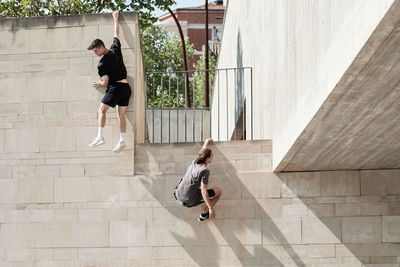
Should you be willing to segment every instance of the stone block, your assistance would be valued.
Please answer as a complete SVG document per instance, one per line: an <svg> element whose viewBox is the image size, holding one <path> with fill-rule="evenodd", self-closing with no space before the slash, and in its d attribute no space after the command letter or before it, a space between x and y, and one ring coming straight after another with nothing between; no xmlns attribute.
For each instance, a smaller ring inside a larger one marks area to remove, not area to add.
<svg viewBox="0 0 400 267"><path fill-rule="evenodd" d="M211 172L209 179L209 183L208 188L217 187L218 187L223 191L222 194L222 199L239 199L243 196L242 193L246 190L243 185L243 184L238 176L234 174L214 174ZM249 198L251 198L250 194L245 195Z"/></svg>
<svg viewBox="0 0 400 267"><path fill-rule="evenodd" d="M317 245L309 245L308 248L308 256L312 258L331 258L335 257L335 245L333 244L319 244Z"/></svg>
<svg viewBox="0 0 400 267"><path fill-rule="evenodd" d="M39 129L19 128L21 129L5 129L5 147L4 149L5 153L11 153L26 152L24 153L33 152L39 152L39 139L40 141Z"/></svg>
<svg viewBox="0 0 400 267"><path fill-rule="evenodd" d="M325 171L320 173L320 187L321 196L351 196L356 195L356 196L360 195L360 171Z"/></svg>
<svg viewBox="0 0 400 267"><path fill-rule="evenodd" d="M47 114L66 114L67 112L67 104L63 102L56 102L52 103L44 103L44 113Z"/></svg>
<svg viewBox="0 0 400 267"><path fill-rule="evenodd" d="M11 166L1 166L0 164L0 179L8 179L12 178L12 170L13 170Z"/></svg>
<svg viewBox="0 0 400 267"><path fill-rule="evenodd" d="M68 42L65 47L65 50L68 51L82 50L86 50L87 48L91 43L94 39L98 38L99 32L99 27L97 26L87 26L83 27L70 27L65 29L65 33L69 41Z"/></svg>
<svg viewBox="0 0 400 267"><path fill-rule="evenodd" d="M53 179L19 179L18 184L17 201L20 203L49 203L53 202Z"/></svg>
<svg viewBox="0 0 400 267"><path fill-rule="evenodd" d="M78 221L78 210L76 209L63 209L61 210L55 210L54 213L54 221L57 222L74 222ZM75 200L78 201L80 200Z"/></svg>
<svg viewBox="0 0 400 267"><path fill-rule="evenodd" d="M263 219L263 244L301 244L301 218L274 218L272 219Z"/></svg>
<svg viewBox="0 0 400 267"><path fill-rule="evenodd" d="M302 220L302 244L316 244L337 243L341 243L341 231L342 233L341 224L341 217L328 217L324 218L312 217L303 217Z"/></svg>
<svg viewBox="0 0 400 267"><path fill-rule="evenodd" d="M383 242L400 242L400 216L383 216L382 219L382 232Z"/></svg>
<svg viewBox="0 0 400 267"><path fill-rule="evenodd" d="M47 58L41 59L43 66L45 72L49 73L53 72L58 73L62 71L64 73L68 71L69 71L69 63L68 58L62 58L66 55L63 53L62 55L60 52L59 57L55 58ZM53 54L55 55L59 54L57 53Z"/></svg>
<svg viewBox="0 0 400 267"><path fill-rule="evenodd" d="M282 202L280 201L273 201L270 199L261 199L257 200L258 204L256 208L256 217L259 218L272 218L281 217L282 215Z"/></svg>
<svg viewBox="0 0 400 267"><path fill-rule="evenodd" d="M52 210L31 210L30 213L30 222L53 222L54 220L54 211Z"/></svg>
<svg viewBox="0 0 400 267"><path fill-rule="evenodd" d="M152 230L145 219L134 219L129 221L110 221L110 246L114 247L127 246L152 246L153 236Z"/></svg>
<svg viewBox="0 0 400 267"><path fill-rule="evenodd" d="M17 181L14 179L1 179L0 182L0 203L15 203L17 194Z"/></svg>
<svg viewBox="0 0 400 267"><path fill-rule="evenodd" d="M67 41L66 28L59 28L55 29L35 29L29 31L29 52L32 53L53 52L58 51L65 51Z"/></svg>
<svg viewBox="0 0 400 267"><path fill-rule="evenodd" d="M378 243L382 241L382 231L381 216L375 216L371 217L342 217L342 241L345 243Z"/></svg>
<svg viewBox="0 0 400 267"><path fill-rule="evenodd" d="M0 107L0 112L4 115L38 115L43 114L43 103L25 103L24 105L18 104L5 104ZM14 122L14 128L23 128L27 126L26 122Z"/></svg>
<svg viewBox="0 0 400 267"><path fill-rule="evenodd" d="M4 31L0 31L0 36L3 36L0 40L0 54L23 54L28 53L29 49L29 31L25 30L13 31L8 30Z"/></svg>
<svg viewBox="0 0 400 267"><path fill-rule="evenodd" d="M1 104L12 103L20 103L22 98L22 92L23 92L26 85L25 79L2 79L2 82L0 86L0 102Z"/></svg>
<svg viewBox="0 0 400 267"><path fill-rule="evenodd" d="M165 184L165 180L166 180L165 176L153 176L141 175L137 175L128 179L128 192L130 200L145 201L156 200L161 203L164 199L165 195L169 194L169 192L173 192L173 187L170 188L171 191L167 191Z"/></svg>
<svg viewBox="0 0 400 267"><path fill-rule="evenodd" d="M38 165L40 166L36 166L36 177L39 178L56 178L60 177L60 166L54 165L55 166L42 165Z"/></svg>
<svg viewBox="0 0 400 267"><path fill-rule="evenodd" d="M48 127L40 129L40 152L71 151L76 151L76 141L77 129L74 127Z"/></svg>
<svg viewBox="0 0 400 267"><path fill-rule="evenodd" d="M123 201L128 199L128 187L127 178L121 177L91 177L91 190L90 201L101 201L108 202L119 201Z"/></svg>
<svg viewBox="0 0 400 267"><path fill-rule="evenodd" d="M320 196L320 172L303 172L301 173L288 173L280 174L279 177L286 180L287 182L286 184L287 190L281 193L285 193L282 197L316 197Z"/></svg>
<svg viewBox="0 0 400 267"><path fill-rule="evenodd" d="M80 249L79 250L79 259L82 260L105 260L122 259L126 259L128 255L128 248L82 248Z"/></svg>
<svg viewBox="0 0 400 267"><path fill-rule="evenodd" d="M58 261L67 260L77 260L78 258L78 249L76 248L55 248L54 251L54 260Z"/></svg>
<svg viewBox="0 0 400 267"><path fill-rule="evenodd" d="M150 260L154 258L154 247L128 247L128 259L132 259L141 260L146 259Z"/></svg>
<svg viewBox="0 0 400 267"><path fill-rule="evenodd" d="M109 208L104 210L104 221L120 221L127 220L128 218L128 209L126 208Z"/></svg>
<svg viewBox="0 0 400 267"><path fill-rule="evenodd" d="M93 88L91 84L94 80L87 76L75 76L73 77L67 77L63 79L62 97L64 101L72 101L95 100L99 100L102 96L97 89ZM105 89L101 88L102 92L103 94Z"/></svg>
<svg viewBox="0 0 400 267"><path fill-rule="evenodd" d="M29 78L29 81L22 95L22 100L25 102L43 102L58 101L62 101L62 77L52 76L43 76L39 77L35 77Z"/></svg>
<svg viewBox="0 0 400 267"><path fill-rule="evenodd" d="M335 206L335 216L354 216L361 215L361 207L362 207L361 203L336 203Z"/></svg>
<svg viewBox="0 0 400 267"><path fill-rule="evenodd" d="M135 26L134 28L132 24L120 24L120 34L121 48L134 48L136 45L136 28ZM112 40L111 36L113 36L113 25L99 25L99 38L104 41L106 47L110 47Z"/></svg>
<svg viewBox="0 0 400 267"><path fill-rule="evenodd" d="M264 198L279 198L280 196L281 180L273 173L261 172L256 173L244 173L238 174L240 180L241 180L243 188L242 189L242 198L257 198L255 199Z"/></svg>
<svg viewBox="0 0 400 267"><path fill-rule="evenodd" d="M74 58L69 58L69 64L68 75L85 75L92 76L96 74L95 69L93 55L90 54L84 57ZM101 58L97 58L97 55L96 58L98 60Z"/></svg>
<svg viewBox="0 0 400 267"><path fill-rule="evenodd" d="M83 177L84 175L84 167L81 165L62 165L60 168L61 177Z"/></svg>
<svg viewBox="0 0 400 267"><path fill-rule="evenodd" d="M361 195L383 195L396 194L400 194L400 170L367 170L365 171L361 171Z"/></svg>
<svg viewBox="0 0 400 267"><path fill-rule="evenodd" d="M309 211L306 205L304 204L294 204L290 205L283 205L282 208L282 217L303 217L308 215L309 213Z"/></svg>
<svg viewBox="0 0 400 267"><path fill-rule="evenodd" d="M96 222L59 222L55 223L49 223L37 224L37 230L35 233L35 243L36 247L64 247L68 248L79 247L104 247L108 245L108 223Z"/></svg>
<svg viewBox="0 0 400 267"><path fill-rule="evenodd" d="M28 210L10 210L5 212L5 222L10 223L17 223L30 222L30 211Z"/></svg>
<svg viewBox="0 0 400 267"><path fill-rule="evenodd" d="M20 223L16 223L14 224L2 224L0 231L0 241L1 247L14 248L20 248L35 247L35 230L36 224Z"/></svg>
<svg viewBox="0 0 400 267"><path fill-rule="evenodd" d="M335 205L333 204L311 204L309 205L308 206L309 210L309 214L315 217L333 217L335 214Z"/></svg>
<svg viewBox="0 0 400 267"><path fill-rule="evenodd" d="M79 221L96 222L100 222L104 221L104 210L102 209L80 209L79 212Z"/></svg>
<svg viewBox="0 0 400 267"><path fill-rule="evenodd" d="M85 178L79 177L81 178L61 178L55 180L54 199L55 202L87 202L90 198L91 187L90 182L90 178Z"/></svg>
<svg viewBox="0 0 400 267"><path fill-rule="evenodd" d="M18 165L16 166L12 166L12 174L13 178L19 179L28 178L32 178L37 177L36 168L38 166L26 165Z"/></svg>
<svg viewBox="0 0 400 267"><path fill-rule="evenodd" d="M65 15L61 16L51 16L47 17L47 27L50 28L59 28L78 27L83 27L84 25L84 15Z"/></svg>
<svg viewBox="0 0 400 267"><path fill-rule="evenodd" d="M100 105L100 100L98 103L90 101L91 100L88 100L84 101L78 101L68 102L68 114L77 114L82 113L89 114L93 114L93 119L97 118L97 112Z"/></svg>
<svg viewBox="0 0 400 267"><path fill-rule="evenodd" d="M89 126L85 127L81 127L77 128L77 148L76 146L77 151L95 151L104 150L111 151L113 147L112 132L112 127L108 126L104 127L104 138L106 142L105 144L97 147L89 147L88 144L92 142L95 137L97 136L98 126Z"/></svg>

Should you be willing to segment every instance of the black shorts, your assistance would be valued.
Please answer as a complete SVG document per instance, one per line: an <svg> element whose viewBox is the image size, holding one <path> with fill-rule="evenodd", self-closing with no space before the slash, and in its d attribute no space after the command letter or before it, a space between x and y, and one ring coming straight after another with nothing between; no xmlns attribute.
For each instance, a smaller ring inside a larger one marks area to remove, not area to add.
<svg viewBox="0 0 400 267"><path fill-rule="evenodd" d="M131 95L131 89L128 83L123 83L117 82L113 84L109 84L107 87L106 93L101 102L109 106L114 108L116 105L121 106L128 106L129 104L129 99Z"/></svg>
<svg viewBox="0 0 400 267"><path fill-rule="evenodd" d="M199 205L203 203L204 203L204 198L203 200L202 194L200 198L198 201L191 205L187 205L183 204L184 206L189 207L194 207ZM211 201L215 196L216 195L214 190L213 189L209 189L207 190L209 198Z"/></svg>

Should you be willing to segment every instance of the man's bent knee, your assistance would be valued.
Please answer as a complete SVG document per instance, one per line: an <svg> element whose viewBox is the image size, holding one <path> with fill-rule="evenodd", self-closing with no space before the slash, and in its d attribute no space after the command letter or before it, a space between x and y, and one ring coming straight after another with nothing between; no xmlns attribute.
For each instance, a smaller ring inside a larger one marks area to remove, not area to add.
<svg viewBox="0 0 400 267"><path fill-rule="evenodd" d="M214 189L216 196L220 197L222 195L222 191L219 187L215 187Z"/></svg>
<svg viewBox="0 0 400 267"><path fill-rule="evenodd" d="M98 110L99 115L101 112L101 114L105 114L107 111L109 107L110 106L108 106L104 104L103 105L102 104Z"/></svg>

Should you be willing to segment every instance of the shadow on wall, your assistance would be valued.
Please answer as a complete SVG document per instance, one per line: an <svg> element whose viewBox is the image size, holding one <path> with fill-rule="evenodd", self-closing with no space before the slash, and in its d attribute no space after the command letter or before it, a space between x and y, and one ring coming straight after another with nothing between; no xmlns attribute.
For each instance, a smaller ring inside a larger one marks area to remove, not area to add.
<svg viewBox="0 0 400 267"><path fill-rule="evenodd" d="M363 171L336 171L289 173L275 174L267 170L243 170L240 166L243 156L231 142L217 144L212 146L215 156L214 161L210 166L210 186L216 185L222 188L224 194L216 207L217 219L213 222L197 223L196 218L202 212L200 208L186 208L179 205L173 198L172 193L185 169L200 148L201 144L166 145L147 147L145 152L140 151L140 157L159 162L152 166L143 167L144 173L157 173L137 177L160 206L156 216L164 218L153 227L155 239L154 246L169 246L183 248L193 261L200 266L223 266L231 264L274 266L288 265L305 266L311 264L347 264L351 266L360 266L364 264L398 264L397 259L400 255L400 243L396 243L400 238L397 225L400 220L400 189L394 186L398 184L399 170ZM244 147L242 151L252 147Z"/></svg>
<svg viewBox="0 0 400 267"><path fill-rule="evenodd" d="M229 264L282 266L286 265L278 258L282 247L290 259L290 263L301 267L306 265L287 239L264 209L253 196L236 172L236 168L216 145L211 146L215 155L214 161L210 166L211 173L210 180L210 187L215 186L221 187L223 191L222 198L216 206L217 221L211 222L198 223L197 218L201 211L200 207L186 208L181 206L171 199L175 187L184 171L179 175L146 175L138 179L168 213L174 217L170 222L164 221L163 230L168 232L155 232L153 236L169 236L174 239L167 244L152 244L156 246L178 246L184 248L191 259L201 266L225 266ZM149 159L159 157L160 147L156 149L149 149L147 155ZM202 144L193 144L192 155L187 158L194 158L196 153L200 148ZM246 173L246 179L252 179L254 175ZM163 198L159 193L160 189L165 193ZM141 157L146 157L145 153L141 153ZM260 175L268 175L265 171ZM275 203L280 200L276 198ZM146 170L150 173L150 169Z"/></svg>
<svg viewBox="0 0 400 267"><path fill-rule="evenodd" d="M235 118L239 118L242 110L244 106L245 97L244 94L244 70L237 70L236 73L235 77L236 87L235 85L236 90L235 95L236 93L236 102L235 104L237 108L236 111ZM238 30L237 40L236 63L236 67L239 68L243 68L243 52L241 36L240 30Z"/></svg>
<svg viewBox="0 0 400 267"><path fill-rule="evenodd" d="M342 257L343 261L358 266L365 264L398 264L397 259L400 254L400 243L392 242L400 236L388 238L390 224L399 220L400 211L399 190L395 190L391 195L383 193L382 187L391 187L395 184L399 174L398 170L384 170L368 171L337 171L281 173L277 174L282 184L281 197L296 199L296 204L292 204L286 211L288 215L300 217L302 226L302 243L325 247L325 254L338 258ZM314 251L317 255L321 253L322 248L320 252ZM394 230L390 235L394 234Z"/></svg>

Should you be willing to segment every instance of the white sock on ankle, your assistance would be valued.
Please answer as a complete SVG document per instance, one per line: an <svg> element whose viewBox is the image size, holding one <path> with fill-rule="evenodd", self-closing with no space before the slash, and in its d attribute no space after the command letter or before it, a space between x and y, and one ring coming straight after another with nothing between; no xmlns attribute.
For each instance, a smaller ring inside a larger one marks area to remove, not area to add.
<svg viewBox="0 0 400 267"><path fill-rule="evenodd" d="M103 138L104 127L100 127L99 126L98 131L97 139Z"/></svg>
<svg viewBox="0 0 400 267"><path fill-rule="evenodd" d="M120 135L120 143L121 141L125 142L125 133L121 132Z"/></svg>

